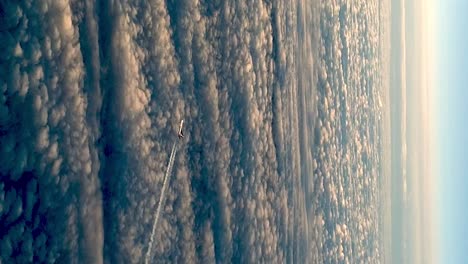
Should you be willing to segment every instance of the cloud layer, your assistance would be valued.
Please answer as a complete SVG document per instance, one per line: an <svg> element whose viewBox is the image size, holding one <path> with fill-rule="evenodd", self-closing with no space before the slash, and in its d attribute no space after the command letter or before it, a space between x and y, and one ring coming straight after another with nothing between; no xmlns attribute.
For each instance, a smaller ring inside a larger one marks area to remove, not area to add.
<svg viewBox="0 0 468 264"><path fill-rule="evenodd" d="M302 1L294 5L280 1L151 1L135 3L128 1L44 1L7 2L0 4L1 73L0 84L1 93L0 116L0 220L4 227L0 234L0 260L26 262L117 263L141 263L144 259L167 164L180 119L185 119L187 136L180 143L167 193L167 198L160 217L153 250L153 262L194 263L274 263L373 262L380 257L378 205L379 145L379 98L378 3L345 5L322 3L319 7Z"/></svg>
<svg viewBox="0 0 468 264"><path fill-rule="evenodd" d="M382 219L380 215L383 209L382 194L383 171L382 154L382 105L384 89L382 65L381 26L378 22L382 19L379 9L379 2L357 2L352 4L322 4L320 14L320 34L317 91L316 99L317 109L317 124L315 128L313 155L314 189L311 201L313 209L310 232L317 238L314 242L321 263L378 263L383 261L384 252Z"/></svg>

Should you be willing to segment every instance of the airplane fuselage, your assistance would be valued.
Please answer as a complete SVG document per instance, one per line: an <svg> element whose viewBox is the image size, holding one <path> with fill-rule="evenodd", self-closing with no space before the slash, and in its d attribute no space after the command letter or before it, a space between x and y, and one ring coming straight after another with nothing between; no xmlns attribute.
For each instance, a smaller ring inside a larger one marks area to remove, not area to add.
<svg viewBox="0 0 468 264"><path fill-rule="evenodd" d="M181 120L181 121L178 132L178 138L180 139L184 137L183 130L183 128L184 120Z"/></svg>

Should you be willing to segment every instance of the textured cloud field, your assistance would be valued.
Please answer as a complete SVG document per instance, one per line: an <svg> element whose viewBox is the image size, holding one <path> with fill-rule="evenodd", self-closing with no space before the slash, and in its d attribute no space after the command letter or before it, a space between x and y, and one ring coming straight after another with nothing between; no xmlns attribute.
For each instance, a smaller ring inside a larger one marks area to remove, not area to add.
<svg viewBox="0 0 468 264"><path fill-rule="evenodd" d="M313 158L314 174L314 189L311 201L314 212L312 214L313 223L311 233L318 237L315 241L317 249L316 254L323 263L378 263L384 260L383 220L380 216L383 210L382 191L383 182L382 145L383 94L382 60L383 48L381 44L380 6L378 1L356 1L353 5L339 4L322 4L320 14L320 36L317 93L317 123L315 130Z"/></svg>
<svg viewBox="0 0 468 264"><path fill-rule="evenodd" d="M159 263L271 263L376 262L380 258L379 193L380 136L379 15L377 2L335 3L312 4L302 0L294 4L281 1L157 1L4 1L0 3L0 224L0 261L7 262L123 263L143 263L172 146L177 139L176 130L180 120L185 119L185 138L180 142L153 244L152 261Z"/></svg>

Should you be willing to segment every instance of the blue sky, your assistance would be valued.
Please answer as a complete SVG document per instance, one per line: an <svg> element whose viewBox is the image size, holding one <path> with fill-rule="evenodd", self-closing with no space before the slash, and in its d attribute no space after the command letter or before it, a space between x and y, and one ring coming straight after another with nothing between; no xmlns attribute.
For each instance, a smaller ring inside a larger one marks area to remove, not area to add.
<svg viewBox="0 0 468 264"><path fill-rule="evenodd" d="M460 0L439 0L436 5L436 23L437 27L434 31L436 35L436 71L437 75L436 92L438 96L436 111L438 126L438 158L439 162L438 177L439 186L436 190L439 194L440 220L440 263L466 263L468 256L468 163L468 45L468 2Z"/></svg>

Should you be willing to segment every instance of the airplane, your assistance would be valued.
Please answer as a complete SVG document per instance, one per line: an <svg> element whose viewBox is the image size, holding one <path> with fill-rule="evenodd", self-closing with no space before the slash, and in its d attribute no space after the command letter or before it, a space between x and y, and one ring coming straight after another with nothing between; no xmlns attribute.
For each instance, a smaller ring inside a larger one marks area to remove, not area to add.
<svg viewBox="0 0 468 264"><path fill-rule="evenodd" d="M183 130L182 130L183 128L184 120L181 120L181 121L178 132L178 138L180 139L184 137Z"/></svg>

